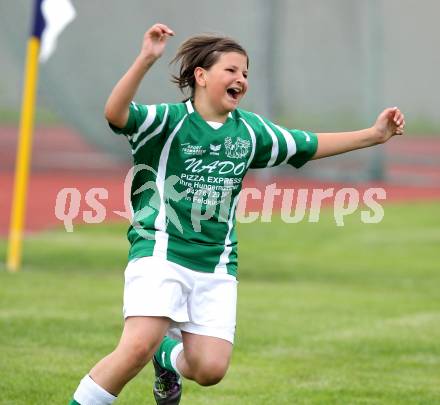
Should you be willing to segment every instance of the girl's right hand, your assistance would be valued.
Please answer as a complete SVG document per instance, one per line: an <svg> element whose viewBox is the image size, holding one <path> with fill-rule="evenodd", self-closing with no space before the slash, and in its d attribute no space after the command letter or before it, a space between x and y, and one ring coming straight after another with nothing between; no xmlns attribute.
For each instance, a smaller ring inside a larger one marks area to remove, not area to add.
<svg viewBox="0 0 440 405"><path fill-rule="evenodd" d="M140 58L149 61L158 59L162 55L166 45L169 36L174 36L174 32L164 24L157 23L150 28L144 35L142 47L140 54Z"/></svg>

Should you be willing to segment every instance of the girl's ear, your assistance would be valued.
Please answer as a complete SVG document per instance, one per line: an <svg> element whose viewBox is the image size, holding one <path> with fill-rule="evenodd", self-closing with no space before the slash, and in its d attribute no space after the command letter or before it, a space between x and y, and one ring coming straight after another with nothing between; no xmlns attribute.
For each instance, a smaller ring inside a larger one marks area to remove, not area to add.
<svg viewBox="0 0 440 405"><path fill-rule="evenodd" d="M196 84L199 86L204 87L206 86L206 82L205 75L206 71L202 68L200 67L196 67L194 71L194 75Z"/></svg>

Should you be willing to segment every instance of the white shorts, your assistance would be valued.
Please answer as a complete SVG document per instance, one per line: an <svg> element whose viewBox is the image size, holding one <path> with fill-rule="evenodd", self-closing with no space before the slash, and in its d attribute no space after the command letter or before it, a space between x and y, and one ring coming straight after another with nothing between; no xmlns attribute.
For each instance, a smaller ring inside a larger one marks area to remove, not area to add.
<svg viewBox="0 0 440 405"><path fill-rule="evenodd" d="M150 256L132 260L128 264L125 271L124 301L123 312L124 318L131 316L163 316L171 319L170 336L176 337L176 330L207 336L217 337L233 343L236 323L237 281L234 276L226 274L206 273L194 271L164 259Z"/></svg>

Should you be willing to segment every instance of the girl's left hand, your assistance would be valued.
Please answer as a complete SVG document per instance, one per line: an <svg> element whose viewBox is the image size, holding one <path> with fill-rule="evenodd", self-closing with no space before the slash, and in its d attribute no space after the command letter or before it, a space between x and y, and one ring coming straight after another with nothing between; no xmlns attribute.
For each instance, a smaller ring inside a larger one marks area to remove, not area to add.
<svg viewBox="0 0 440 405"><path fill-rule="evenodd" d="M383 143L389 140L392 136L397 135L403 135L405 126L404 114L400 111L398 107L393 108L387 108L379 115L373 128L374 128L377 134L379 143Z"/></svg>

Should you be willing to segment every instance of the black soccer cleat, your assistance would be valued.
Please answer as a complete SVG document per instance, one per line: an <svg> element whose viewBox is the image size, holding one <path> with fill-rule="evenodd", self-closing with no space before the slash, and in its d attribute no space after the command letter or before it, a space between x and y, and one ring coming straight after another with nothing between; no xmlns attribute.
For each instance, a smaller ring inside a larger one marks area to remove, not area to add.
<svg viewBox="0 0 440 405"><path fill-rule="evenodd" d="M155 372L155 382L153 388L153 392L155 400L157 405L178 405L180 402L182 391L182 385L180 376L176 373L168 370L162 367L158 362L154 355L152 361L154 366Z"/></svg>

